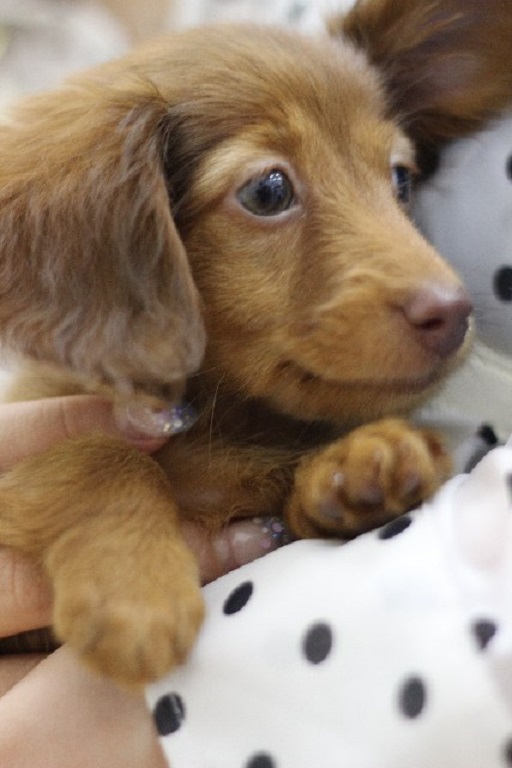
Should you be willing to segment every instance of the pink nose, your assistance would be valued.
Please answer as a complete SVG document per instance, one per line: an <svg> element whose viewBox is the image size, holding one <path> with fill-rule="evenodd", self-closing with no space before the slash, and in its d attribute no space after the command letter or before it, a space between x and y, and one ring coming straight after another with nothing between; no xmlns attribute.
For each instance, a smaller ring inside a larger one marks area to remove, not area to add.
<svg viewBox="0 0 512 768"><path fill-rule="evenodd" d="M448 287L444 285L429 284L423 287L409 296L403 307L406 319L413 329L420 344L429 351L436 353L442 357L446 357L455 352L463 342L469 326L469 318L472 311L472 305L469 297L462 287Z"/></svg>

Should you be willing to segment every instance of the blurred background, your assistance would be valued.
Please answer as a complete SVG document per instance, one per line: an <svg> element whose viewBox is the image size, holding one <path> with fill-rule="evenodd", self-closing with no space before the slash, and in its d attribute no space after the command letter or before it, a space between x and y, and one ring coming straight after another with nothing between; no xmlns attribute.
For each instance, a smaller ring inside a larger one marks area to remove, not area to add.
<svg viewBox="0 0 512 768"><path fill-rule="evenodd" d="M67 75L119 55L138 42L167 31L201 23L250 20L266 23L282 23L312 31L321 30L324 15L335 8L346 6L352 0L0 0L0 110L19 95L55 86Z"/></svg>

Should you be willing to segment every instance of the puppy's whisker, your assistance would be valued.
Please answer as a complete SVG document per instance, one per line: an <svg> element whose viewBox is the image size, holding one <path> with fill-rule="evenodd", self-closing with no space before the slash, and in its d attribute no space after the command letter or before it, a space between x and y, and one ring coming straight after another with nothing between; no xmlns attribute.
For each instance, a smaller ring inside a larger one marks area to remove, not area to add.
<svg viewBox="0 0 512 768"><path fill-rule="evenodd" d="M208 443L210 451L210 460L213 442L213 437L215 418L215 411L217 404L219 394L223 381L224 377L221 377L218 382L216 387L214 391L211 403L211 408L209 420L209 424Z"/></svg>

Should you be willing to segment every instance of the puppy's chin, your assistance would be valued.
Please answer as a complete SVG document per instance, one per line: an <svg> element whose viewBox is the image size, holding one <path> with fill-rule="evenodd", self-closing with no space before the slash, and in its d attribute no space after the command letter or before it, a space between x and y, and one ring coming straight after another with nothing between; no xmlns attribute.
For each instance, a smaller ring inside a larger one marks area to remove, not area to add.
<svg viewBox="0 0 512 768"><path fill-rule="evenodd" d="M400 380L376 382L335 382L323 380L317 376L304 375L280 383L268 398L274 408L296 419L308 421L323 421L346 426L356 425L370 420L382 418L389 415L407 415L435 392L436 388L443 377L437 376L422 380Z"/></svg>
<svg viewBox="0 0 512 768"><path fill-rule="evenodd" d="M255 397L263 397L275 410L299 420L310 421L322 421L346 426L355 426L361 423L391 415L408 415L435 394L449 375L455 371L466 357L471 346L472 334L468 334L467 339L458 353L427 370L415 375L411 372L409 376L383 377L379 380L363 379L335 379L328 375L324 376L312 372L298 364L290 361L279 364L270 380L260 393L254 392Z"/></svg>

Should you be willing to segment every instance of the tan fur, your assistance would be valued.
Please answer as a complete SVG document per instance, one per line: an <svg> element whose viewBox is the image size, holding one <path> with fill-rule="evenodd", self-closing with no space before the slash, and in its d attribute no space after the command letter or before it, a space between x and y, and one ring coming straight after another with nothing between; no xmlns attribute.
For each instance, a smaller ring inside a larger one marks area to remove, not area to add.
<svg viewBox="0 0 512 768"><path fill-rule="evenodd" d="M457 277L412 227L391 183L391 162L413 166L414 150L401 128L386 80L350 42L305 40L282 30L253 27L195 30L164 39L21 106L0 134L0 333L8 346L45 365L27 371L17 393L24 397L88 390L153 402L176 394L188 377L187 395L200 414L190 432L173 438L153 461L120 442L95 435L72 441L18 466L0 481L0 541L38 557L54 581L56 632L99 670L125 683L145 683L185 656L203 616L196 565L179 532L179 517L201 521L213 529L238 516L283 514L298 536L354 535L404 511L429 495L446 475L450 464L436 436L413 428L399 418L423 400L455 363L457 343L440 355L421 340L427 324L412 324L408 315L412 300L434 289L463 296ZM241 206L236 193L254 176L276 167L288 175L295 189L295 205L277 217L254 216ZM406 24L409 5L374 0L385 37L390 8L400 6ZM427 56L419 56L410 83L425 77L431 65ZM457 80L469 93L479 76L464 70ZM489 41L484 39L474 54L486 60ZM368 54L372 59L376 24L373 16ZM401 63L378 61L383 71ZM407 84L402 95L396 108L402 114Z"/></svg>
<svg viewBox="0 0 512 768"><path fill-rule="evenodd" d="M340 36L366 48L374 65L385 69L387 89L390 94L395 114L399 115L410 136L423 145L434 146L473 131L512 98L512 69L510 65L510 41L512 37L512 8L509 0L406 0L407 12L403 12L402 3L385 0L359 0L346 17L334 17L329 25L331 34Z"/></svg>

